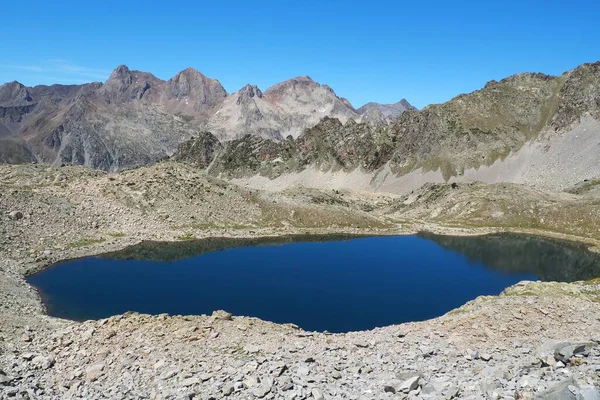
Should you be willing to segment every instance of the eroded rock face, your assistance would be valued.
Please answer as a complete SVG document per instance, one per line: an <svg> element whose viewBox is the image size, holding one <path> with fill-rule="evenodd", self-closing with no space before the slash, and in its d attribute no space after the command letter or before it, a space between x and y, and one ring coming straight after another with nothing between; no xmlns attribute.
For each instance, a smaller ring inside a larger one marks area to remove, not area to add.
<svg viewBox="0 0 600 400"><path fill-rule="evenodd" d="M217 152L221 150L223 146L215 136L208 132L202 132L197 138L193 138L188 141L182 143L179 147L177 152L173 158L174 160L189 163L201 168L206 168L211 164L215 157Z"/></svg>

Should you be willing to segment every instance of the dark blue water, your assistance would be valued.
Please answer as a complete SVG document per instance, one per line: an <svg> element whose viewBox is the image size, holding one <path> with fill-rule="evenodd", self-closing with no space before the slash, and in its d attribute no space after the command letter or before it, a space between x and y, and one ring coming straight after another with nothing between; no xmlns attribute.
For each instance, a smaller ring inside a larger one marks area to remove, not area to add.
<svg viewBox="0 0 600 400"><path fill-rule="evenodd" d="M154 314L209 314L218 309L281 323L292 322L308 330L339 332L360 330L439 316L478 296L499 294L506 287L523 280L544 279L548 269L565 272L574 259L580 274L599 275L597 258L583 248L526 236L502 235L474 238L455 238L423 234L419 236L374 237L315 242L293 242L295 238L239 241L228 239L169 244L150 243L101 257L92 257L63 262L30 277L29 282L39 289L50 315L76 320L97 319L130 311ZM572 273L562 280L577 280Z"/></svg>

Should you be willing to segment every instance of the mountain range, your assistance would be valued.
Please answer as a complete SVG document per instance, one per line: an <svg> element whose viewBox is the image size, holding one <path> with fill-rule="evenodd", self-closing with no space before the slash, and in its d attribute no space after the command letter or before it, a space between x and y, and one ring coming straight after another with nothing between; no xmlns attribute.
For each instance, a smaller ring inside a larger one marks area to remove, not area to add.
<svg viewBox="0 0 600 400"><path fill-rule="evenodd" d="M600 62L582 65L559 76L531 73L516 74L500 81L490 81L480 90L458 96L445 103L431 105L419 111L403 100L395 104L369 103L357 109L330 88L307 77L299 77L277 84L263 92L256 86L249 85L229 95L218 81L206 77L194 69L186 69L168 81L163 81L148 73L117 67L106 82L72 86L61 85L26 87L16 82L0 85L0 161L83 165L110 171L119 171L153 163L169 157L208 169L209 173L259 187L300 184L305 186L351 188L406 193L426 183L456 181L512 182L563 190L600 175Z"/></svg>
<svg viewBox="0 0 600 400"><path fill-rule="evenodd" d="M317 83L307 76L299 77L277 84L263 92L257 86L249 85L230 95L217 80L209 78L189 67L168 81L164 81L147 72L135 71L121 65L114 70L106 82L80 85L60 85L27 87L15 81L0 86L0 161L16 163L37 161L58 164L76 164L113 171L133 168L152 163L171 155L184 140L197 136L202 131L209 131L224 142L249 135L279 141L288 136L296 138L306 129L315 125L324 117L334 117L345 123L349 120L364 121L379 123L398 117L404 109L413 109L405 100L390 114L382 104L382 112L370 102L366 109L358 112L346 99L338 97L330 87Z"/></svg>
<svg viewBox="0 0 600 400"><path fill-rule="evenodd" d="M443 104L431 105L420 111L403 112L400 117L387 124L358 123L351 119L344 123L337 118L325 117L314 127L306 129L299 137L276 141L249 135L229 142L216 152L214 159L205 159L198 163L208 167L209 172L261 188L299 185L323 188L348 188L407 193L425 184L452 181L514 182L557 190L566 190L579 183L600 177L600 62L582 65L559 76L531 73L516 74L500 81L490 81L481 89L468 94L462 94ZM174 158L191 162L201 159L193 153L199 149L193 142L184 144ZM196 142L213 143L205 132Z"/></svg>

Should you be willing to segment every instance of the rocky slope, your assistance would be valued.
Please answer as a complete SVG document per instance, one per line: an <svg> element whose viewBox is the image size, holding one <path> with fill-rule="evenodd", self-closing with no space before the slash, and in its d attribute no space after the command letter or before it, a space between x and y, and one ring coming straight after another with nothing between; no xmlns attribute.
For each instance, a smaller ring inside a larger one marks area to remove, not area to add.
<svg viewBox="0 0 600 400"><path fill-rule="evenodd" d="M211 172L232 178L243 178L252 186L263 188L273 185L278 187L299 184L318 187L324 181L328 186L407 193L429 182L463 181L506 182L525 183L531 186L562 190L600 175L600 153L595 150L600 142L600 62L581 66L558 77L536 74L519 74L497 82L489 82L484 89L469 94L461 95L444 104L429 106L422 110L405 112L393 124L356 123L353 119L345 123L327 117L315 126L306 130L298 137L279 142L246 136L229 143L216 157Z"/></svg>
<svg viewBox="0 0 600 400"><path fill-rule="evenodd" d="M357 398L483 398L506 399L541 398L593 399L598 395L600 355L597 334L600 330L599 281L566 284L528 283L517 285L498 297L482 297L436 320L337 335L307 332L290 325L278 325L246 317L233 317L222 311L209 316L153 316L129 314L104 320L77 323L45 317L39 297L22 276L62 259L117 250L144 240L173 240L181 242L172 257L186 255L185 241L197 237L250 237L296 233L346 232L352 234L400 233L421 230L461 233L519 230L600 243L597 181L573 189L573 193L557 193L534 190L521 185L483 184L426 186L408 196L380 195L372 193L294 188L279 192L250 190L212 177L198 168L175 162L167 162L117 174L79 167L50 167L42 165L0 166L0 398L99 398L295 398L300 399ZM130 256L149 253L143 245L129 249ZM451 248L456 242L442 241Z"/></svg>

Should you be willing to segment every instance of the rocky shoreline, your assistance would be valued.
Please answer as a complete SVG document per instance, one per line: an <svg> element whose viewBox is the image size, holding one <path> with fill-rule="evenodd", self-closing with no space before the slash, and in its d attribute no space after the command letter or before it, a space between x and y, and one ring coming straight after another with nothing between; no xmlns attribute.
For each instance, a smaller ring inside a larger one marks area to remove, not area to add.
<svg viewBox="0 0 600 400"><path fill-rule="evenodd" d="M496 297L481 297L437 319L344 334L308 333L293 325L281 325L219 311L210 316L153 316L130 313L98 321L79 323L47 317L37 292L26 283L23 277L61 260L119 250L144 240L172 241L215 236L242 237L277 236L292 234L406 234L421 230L457 234L477 234L511 230L574 239L583 237L587 244L598 246L596 237L584 231L556 232L524 226L452 226L441 221L421 222L396 217L397 197L376 194L307 192L262 193L215 180L183 165L167 164L116 175L75 168L1 167L0 222L0 399L219 399L223 398L350 399L424 398L517 399L533 398L598 399L600 383L600 282L554 283L529 282L515 285ZM435 203L424 203L423 210L435 207Z"/></svg>

